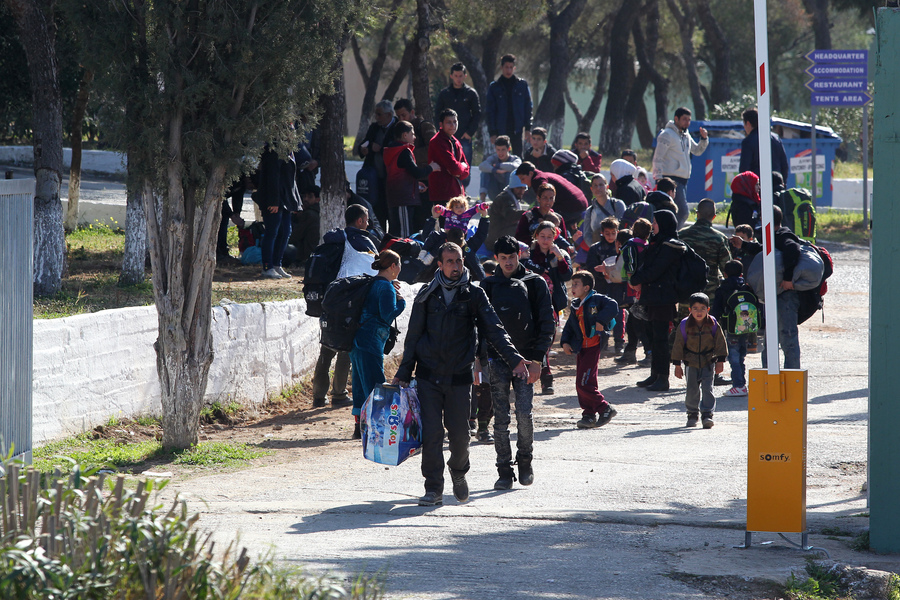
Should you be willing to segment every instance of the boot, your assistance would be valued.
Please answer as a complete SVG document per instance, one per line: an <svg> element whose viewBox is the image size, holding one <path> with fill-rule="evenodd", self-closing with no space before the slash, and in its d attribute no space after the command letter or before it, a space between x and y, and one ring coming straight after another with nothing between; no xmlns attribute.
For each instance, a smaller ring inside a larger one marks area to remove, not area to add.
<svg viewBox="0 0 900 600"><path fill-rule="evenodd" d="M630 364L634 364L637 362L636 355L636 350L623 351L622 355L615 358L614 361L621 365Z"/></svg>
<svg viewBox="0 0 900 600"><path fill-rule="evenodd" d="M534 476L532 466L532 456L517 455L517 460L519 479L520 483L525 486L531 485L534 480Z"/></svg>
<svg viewBox="0 0 900 600"><path fill-rule="evenodd" d="M663 376L659 376L653 383L645 388L649 391L657 392L658 391L669 391L669 384L668 377Z"/></svg>
<svg viewBox="0 0 900 600"><path fill-rule="evenodd" d="M512 467L510 463L505 463L507 464L498 467L499 478L494 485L494 490L508 490L512 488L515 477Z"/></svg>
<svg viewBox="0 0 900 600"><path fill-rule="evenodd" d="M647 387L655 383L658 377L656 374L652 374L646 379L638 382L635 384L639 387Z"/></svg>
<svg viewBox="0 0 900 600"><path fill-rule="evenodd" d="M355 415L355 425L353 433L351 439L361 439L360 419L358 415Z"/></svg>
<svg viewBox="0 0 900 600"><path fill-rule="evenodd" d="M553 375L542 375L540 379L541 386L542 390L542 395L553 395L555 392L553 386Z"/></svg>

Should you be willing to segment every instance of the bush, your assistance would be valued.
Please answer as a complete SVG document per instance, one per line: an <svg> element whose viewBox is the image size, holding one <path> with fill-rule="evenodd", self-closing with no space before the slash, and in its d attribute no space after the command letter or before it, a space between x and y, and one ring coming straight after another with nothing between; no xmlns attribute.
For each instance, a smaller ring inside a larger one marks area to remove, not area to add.
<svg viewBox="0 0 900 600"><path fill-rule="evenodd" d="M196 527L198 516L189 514L185 503L176 498L169 508L155 503L154 482L139 482L136 490L125 490L124 477L117 477L112 492L104 493L104 477L75 465L69 477L42 473L8 460L0 462L0 597L27 600L50 600L148 598L163 600L186 598L276 600L284 598L333 599L373 599L383 597L383 585L373 578L360 577L349 587L327 578L310 579L294 569L280 567L269 557L252 566L245 549L238 552L234 542L214 554L209 534L202 534Z"/></svg>

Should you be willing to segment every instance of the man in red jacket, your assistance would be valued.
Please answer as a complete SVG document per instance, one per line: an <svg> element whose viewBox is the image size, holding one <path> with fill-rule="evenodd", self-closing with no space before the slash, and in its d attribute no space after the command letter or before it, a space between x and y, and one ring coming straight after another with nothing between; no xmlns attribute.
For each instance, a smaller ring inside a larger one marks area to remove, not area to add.
<svg viewBox="0 0 900 600"><path fill-rule="evenodd" d="M428 151L428 163L436 163L440 166L440 170L433 171L429 176L429 183L430 201L434 204L440 204L445 205L452 198L466 194L461 181L469 176L470 168L460 143L454 136L458 126L457 113L451 109L445 109L439 114L440 124L440 129L430 141Z"/></svg>
<svg viewBox="0 0 900 600"><path fill-rule="evenodd" d="M564 220L568 231L576 231L588 206L588 202L582 191L575 185L562 176L557 174L537 170L533 164L526 161L519 166L515 173L529 188L537 190L544 183L550 183L556 191L556 196L554 209Z"/></svg>

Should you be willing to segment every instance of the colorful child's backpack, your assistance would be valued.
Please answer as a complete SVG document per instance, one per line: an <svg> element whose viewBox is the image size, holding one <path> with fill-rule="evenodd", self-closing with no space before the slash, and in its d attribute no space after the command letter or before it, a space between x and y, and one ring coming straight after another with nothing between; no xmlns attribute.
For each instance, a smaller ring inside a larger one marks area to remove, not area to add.
<svg viewBox="0 0 900 600"><path fill-rule="evenodd" d="M743 335L760 331L762 315L761 306L757 297L748 284L744 284L741 288L734 291L725 302L725 309L722 316L723 326L728 333L734 335Z"/></svg>

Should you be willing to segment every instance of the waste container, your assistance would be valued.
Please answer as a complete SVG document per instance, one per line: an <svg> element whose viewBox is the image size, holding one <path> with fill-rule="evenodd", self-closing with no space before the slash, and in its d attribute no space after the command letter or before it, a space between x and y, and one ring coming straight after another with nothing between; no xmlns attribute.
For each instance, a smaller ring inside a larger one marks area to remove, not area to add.
<svg viewBox="0 0 900 600"><path fill-rule="evenodd" d="M687 188L687 202L695 203L704 198L710 198L717 202L730 201L731 195L730 183L738 173L741 143L744 137L743 121L692 121L689 130L695 140L699 139L699 128L704 127L709 133L709 145L701 156L692 156L692 171ZM789 174L786 188L799 187L811 189L811 171L810 124L778 118L772 118L773 130L781 137L789 163ZM817 125L817 187L816 206L832 206L832 180L835 152L842 140L831 128Z"/></svg>

